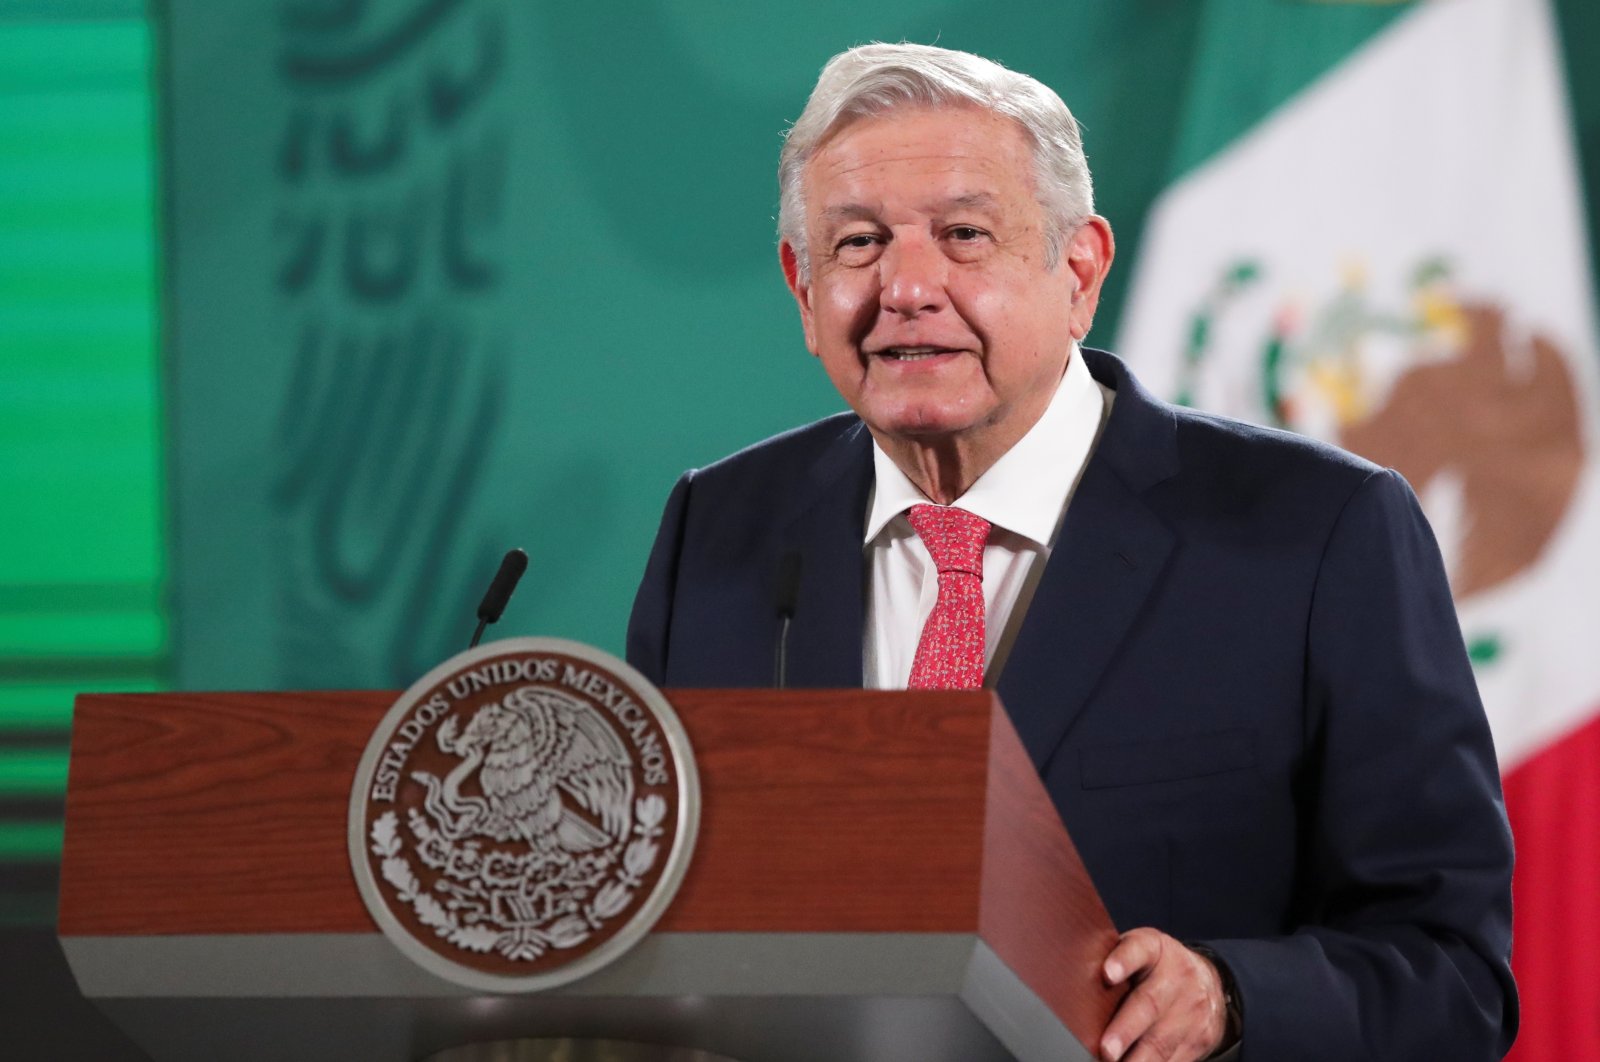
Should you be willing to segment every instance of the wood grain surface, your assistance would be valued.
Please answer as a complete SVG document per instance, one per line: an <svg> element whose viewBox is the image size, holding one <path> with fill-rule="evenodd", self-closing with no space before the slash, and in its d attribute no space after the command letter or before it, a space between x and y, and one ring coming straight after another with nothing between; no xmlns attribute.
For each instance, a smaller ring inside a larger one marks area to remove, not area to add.
<svg viewBox="0 0 1600 1062"><path fill-rule="evenodd" d="M688 876L659 929L676 931L976 931L991 694L748 691L667 691L691 735L704 785L701 833ZM82 695L75 714L59 926L64 935L173 934L376 931L355 887L346 852L348 801L361 750L396 694L369 692Z"/></svg>
<svg viewBox="0 0 1600 1062"><path fill-rule="evenodd" d="M986 847L982 876L981 935L1007 966L1035 991L1082 1043L1095 1046L1128 987L1106 987L1100 967L1119 937L1087 871L1003 709L994 712L988 781Z"/></svg>
<svg viewBox="0 0 1600 1062"><path fill-rule="evenodd" d="M171 934L375 931L355 887L344 842L350 790L363 745L395 696L384 692L176 693L137 695L81 695L74 712L58 926L62 935Z"/></svg>

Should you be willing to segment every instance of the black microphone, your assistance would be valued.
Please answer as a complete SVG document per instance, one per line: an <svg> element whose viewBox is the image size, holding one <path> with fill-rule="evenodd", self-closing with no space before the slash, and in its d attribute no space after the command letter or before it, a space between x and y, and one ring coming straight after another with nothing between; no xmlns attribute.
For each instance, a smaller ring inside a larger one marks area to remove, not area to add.
<svg viewBox="0 0 1600 1062"><path fill-rule="evenodd" d="M780 628L775 647L774 672L774 688L783 690L786 685L787 641L790 625L796 609L800 579L801 555L798 551L789 551L780 558L777 573L775 601L777 614L780 620Z"/></svg>
<svg viewBox="0 0 1600 1062"><path fill-rule="evenodd" d="M505 554L498 570L481 601L477 610L478 625L468 648L477 646L487 625L499 620L518 582L526 569L528 562L527 554L522 549L512 549Z"/></svg>

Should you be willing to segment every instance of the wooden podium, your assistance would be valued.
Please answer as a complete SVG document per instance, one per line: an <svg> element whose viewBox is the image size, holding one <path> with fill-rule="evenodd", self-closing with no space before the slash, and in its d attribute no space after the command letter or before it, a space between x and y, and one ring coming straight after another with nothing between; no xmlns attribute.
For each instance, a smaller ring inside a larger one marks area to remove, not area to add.
<svg viewBox="0 0 1600 1062"><path fill-rule="evenodd" d="M602 1040L697 1049L653 1056L770 1062L1088 1059L1121 993L1103 987L1097 968L1117 934L998 700L989 692L666 691L693 743L704 791L700 836L682 889L651 935L610 967L550 993L509 996L473 993L417 967L379 934L359 896L346 853L347 810L356 766L373 728L395 699L387 692L80 695L74 720L59 917L60 940L80 988L155 1059L417 1060L466 1044L527 1038L572 1040L565 1058L587 1057L575 1041Z"/></svg>

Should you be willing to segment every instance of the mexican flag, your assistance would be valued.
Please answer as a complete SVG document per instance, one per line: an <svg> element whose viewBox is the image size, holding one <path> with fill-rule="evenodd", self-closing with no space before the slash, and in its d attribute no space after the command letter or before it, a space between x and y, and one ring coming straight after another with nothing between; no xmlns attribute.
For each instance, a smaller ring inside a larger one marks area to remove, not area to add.
<svg viewBox="0 0 1600 1062"><path fill-rule="evenodd" d="M1118 344L1144 382L1162 397L1323 438L1400 471L1416 489L1438 535L1500 758L1517 849L1514 964L1523 1000L1523 1025L1512 1059L1600 1062L1600 361L1584 214L1556 32L1547 0L1433 0L1336 14L1328 4L1217 4L1214 56L1203 49L1188 73L1185 122L1202 131L1236 118L1273 85L1289 86L1254 122L1186 164L1152 209L1141 243ZM1290 60L1310 68L1298 81L1282 68Z"/></svg>

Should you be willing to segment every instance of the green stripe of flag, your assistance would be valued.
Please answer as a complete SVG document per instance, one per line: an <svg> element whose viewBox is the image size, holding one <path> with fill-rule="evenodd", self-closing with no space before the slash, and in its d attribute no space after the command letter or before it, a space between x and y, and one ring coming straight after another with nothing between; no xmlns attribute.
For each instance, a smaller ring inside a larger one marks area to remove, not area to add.
<svg viewBox="0 0 1600 1062"><path fill-rule="evenodd" d="M1263 3L1259 0L1211 0L1205 7L1186 84L1182 90L1185 106L1172 164L1174 180L1211 158L1414 6L1410 4Z"/></svg>

